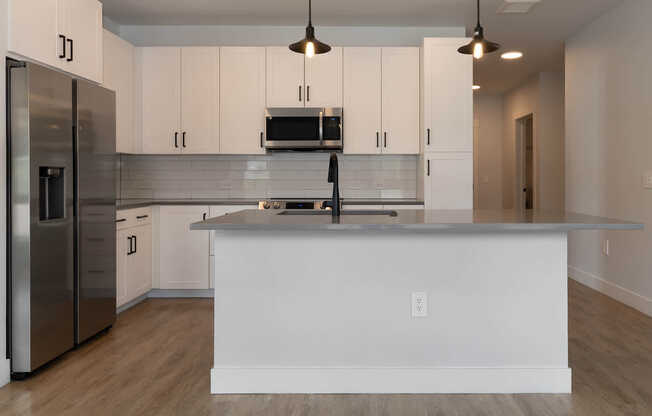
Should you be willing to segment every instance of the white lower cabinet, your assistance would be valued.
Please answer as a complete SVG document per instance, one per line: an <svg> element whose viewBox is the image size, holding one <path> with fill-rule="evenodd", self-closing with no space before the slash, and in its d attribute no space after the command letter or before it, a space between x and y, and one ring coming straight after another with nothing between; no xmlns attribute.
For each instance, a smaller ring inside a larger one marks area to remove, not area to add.
<svg viewBox="0 0 652 416"><path fill-rule="evenodd" d="M117 252L117 278L116 285L117 293L116 306L119 307L148 292L152 287L152 235L151 208L141 208L117 212L117 234L116 238Z"/></svg>
<svg viewBox="0 0 652 416"><path fill-rule="evenodd" d="M424 189L425 209L453 210L473 208L473 153L432 153L425 155Z"/></svg>
<svg viewBox="0 0 652 416"><path fill-rule="evenodd" d="M189 230L190 224L200 221L209 214L209 206L160 206L159 235L159 283L160 289L209 289L209 267L208 263L209 245L209 233Z"/></svg>

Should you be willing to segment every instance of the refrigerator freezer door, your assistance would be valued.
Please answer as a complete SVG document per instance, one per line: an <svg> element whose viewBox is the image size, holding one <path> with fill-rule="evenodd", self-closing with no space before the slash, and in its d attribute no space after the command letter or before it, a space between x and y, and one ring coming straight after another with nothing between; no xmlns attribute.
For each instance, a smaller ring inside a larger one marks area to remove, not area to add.
<svg viewBox="0 0 652 416"><path fill-rule="evenodd" d="M74 339L74 245L72 79L64 75L36 65L27 64L9 71L10 160L11 238L11 330L12 371L17 374L30 372L73 347Z"/></svg>
<svg viewBox="0 0 652 416"><path fill-rule="evenodd" d="M118 159L115 151L116 129L116 108L114 92L83 81L76 81L76 115L75 119L77 152L76 164L77 208L77 254L76 343L80 343L113 324L116 316L116 253L115 202L116 198Z"/></svg>

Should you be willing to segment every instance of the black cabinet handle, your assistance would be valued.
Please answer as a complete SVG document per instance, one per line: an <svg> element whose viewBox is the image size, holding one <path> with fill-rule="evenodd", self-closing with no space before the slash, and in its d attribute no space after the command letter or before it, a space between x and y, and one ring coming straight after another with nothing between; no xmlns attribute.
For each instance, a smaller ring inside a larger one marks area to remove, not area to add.
<svg viewBox="0 0 652 416"><path fill-rule="evenodd" d="M427 176L430 176L430 161L428 158L427 163Z"/></svg>
<svg viewBox="0 0 652 416"><path fill-rule="evenodd" d="M427 131L427 145L430 145L430 128L428 128Z"/></svg>
<svg viewBox="0 0 652 416"><path fill-rule="evenodd" d="M303 101L302 100L302 87L303 86L299 85L299 102Z"/></svg>
<svg viewBox="0 0 652 416"><path fill-rule="evenodd" d="M74 57L73 46L73 40L71 39L67 39L67 42L69 42L70 48L70 57L66 60L69 62L73 61Z"/></svg>
<svg viewBox="0 0 652 416"><path fill-rule="evenodd" d="M119 223L127 221L127 219L125 218L121 218L123 219L118 219L114 221L117 223Z"/></svg>
<svg viewBox="0 0 652 416"><path fill-rule="evenodd" d="M205 213L203 213L203 219L205 222L207 214Z"/></svg>
<svg viewBox="0 0 652 416"><path fill-rule="evenodd" d="M175 148L176 148L180 147L178 145L178 132L175 132L174 138L175 144Z"/></svg>
<svg viewBox="0 0 652 416"><path fill-rule="evenodd" d="M182 147L185 148L186 148L186 134L185 130L182 134Z"/></svg>
<svg viewBox="0 0 652 416"><path fill-rule="evenodd" d="M61 59L66 58L66 36L59 34L59 38L62 39L62 54L59 55L60 60Z"/></svg>
<svg viewBox="0 0 652 416"><path fill-rule="evenodd" d="M129 255L133 254L132 247L132 238L133 237L129 236L127 238L129 242L129 246L128 250L127 255Z"/></svg>
<svg viewBox="0 0 652 416"><path fill-rule="evenodd" d="M306 101L310 101L310 87L309 84L306 88L306 92L307 96Z"/></svg>
<svg viewBox="0 0 652 416"><path fill-rule="evenodd" d="M376 132L376 146L378 149L379 145L379 132Z"/></svg>
<svg viewBox="0 0 652 416"><path fill-rule="evenodd" d="M384 148L387 148L387 132L384 132Z"/></svg>
<svg viewBox="0 0 652 416"><path fill-rule="evenodd" d="M263 133L261 130L260 135L260 147L262 148L264 147L263 142Z"/></svg>
<svg viewBox="0 0 652 416"><path fill-rule="evenodd" d="M134 249L133 253L137 253L137 238L136 236L132 236L134 244Z"/></svg>
<svg viewBox="0 0 652 416"><path fill-rule="evenodd" d="M135 217L138 219L142 219L147 218L150 216L148 215L143 215Z"/></svg>

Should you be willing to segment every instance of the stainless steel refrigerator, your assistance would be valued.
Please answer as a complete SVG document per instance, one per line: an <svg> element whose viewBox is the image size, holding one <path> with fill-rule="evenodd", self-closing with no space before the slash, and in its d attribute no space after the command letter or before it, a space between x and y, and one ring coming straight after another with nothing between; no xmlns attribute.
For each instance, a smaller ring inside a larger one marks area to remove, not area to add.
<svg viewBox="0 0 652 416"><path fill-rule="evenodd" d="M116 271L115 210L118 165L115 150L115 93L103 88L34 64L7 60L8 182L8 290L9 298L7 316L9 327L8 348L14 377L26 375L87 339L112 326L115 319Z"/></svg>

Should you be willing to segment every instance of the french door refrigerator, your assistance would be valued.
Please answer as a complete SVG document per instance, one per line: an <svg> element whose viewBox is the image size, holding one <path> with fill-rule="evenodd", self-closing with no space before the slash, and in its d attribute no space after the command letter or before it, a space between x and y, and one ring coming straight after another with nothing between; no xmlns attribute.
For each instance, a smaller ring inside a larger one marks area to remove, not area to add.
<svg viewBox="0 0 652 416"><path fill-rule="evenodd" d="M14 378L25 376L78 344L111 326L115 320L116 273L115 208L118 164L115 149L115 93L103 88L37 65L7 59L8 197L7 201L8 299L7 309L8 333L8 351Z"/></svg>

